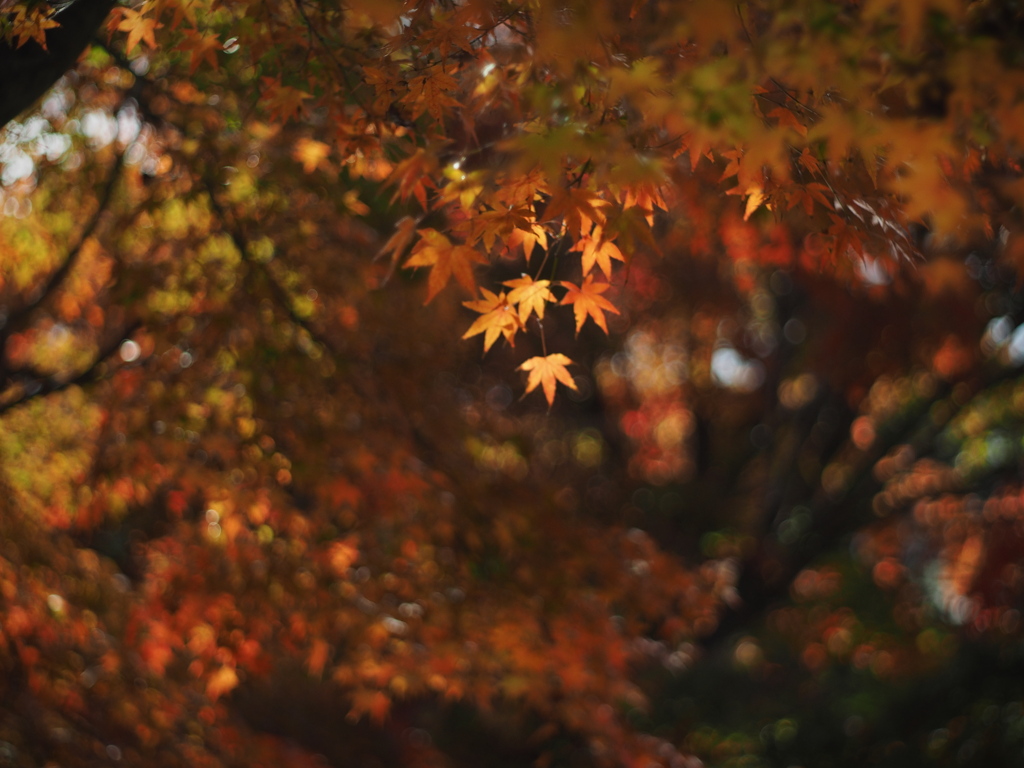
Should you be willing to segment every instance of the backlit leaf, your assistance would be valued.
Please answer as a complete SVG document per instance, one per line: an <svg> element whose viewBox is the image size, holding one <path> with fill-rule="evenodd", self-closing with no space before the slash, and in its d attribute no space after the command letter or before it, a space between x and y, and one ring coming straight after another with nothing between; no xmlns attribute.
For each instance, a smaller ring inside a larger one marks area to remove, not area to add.
<svg viewBox="0 0 1024 768"><path fill-rule="evenodd" d="M607 283L595 283L592 275L587 275L580 287L569 282L561 281L561 285L569 290L563 298L560 304L573 306L576 323L577 334L589 317L607 334L608 330L604 312L608 311L619 315L619 310L606 298L602 294L611 286Z"/></svg>
<svg viewBox="0 0 1024 768"><path fill-rule="evenodd" d="M563 354L556 353L542 357L533 357L524 362L519 368L529 373L526 389L524 394L528 394L541 385L549 406L554 402L556 386L559 382L573 390L578 389L572 377L566 367L574 362Z"/></svg>

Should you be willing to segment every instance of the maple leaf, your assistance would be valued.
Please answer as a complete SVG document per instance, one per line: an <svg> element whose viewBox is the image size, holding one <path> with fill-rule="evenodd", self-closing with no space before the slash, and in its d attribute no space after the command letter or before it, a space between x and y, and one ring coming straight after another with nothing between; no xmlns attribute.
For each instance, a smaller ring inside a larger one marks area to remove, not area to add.
<svg viewBox="0 0 1024 768"><path fill-rule="evenodd" d="M178 29L182 22L186 20L193 26L196 26L196 10L193 2L177 2L173 3L173 16L169 27L173 30Z"/></svg>
<svg viewBox="0 0 1024 768"><path fill-rule="evenodd" d="M313 97L310 94L293 87L282 84L280 78L262 77L263 91L260 99L265 102L273 119L285 122L297 116L303 109L303 102Z"/></svg>
<svg viewBox="0 0 1024 768"><path fill-rule="evenodd" d="M504 292L497 295L484 288L480 288L485 299L463 302L464 306L474 311L482 313L461 338L465 339L481 333L485 333L484 344L484 352L487 352L498 338L503 335L510 345L514 346L514 337L517 331L523 328L522 322Z"/></svg>
<svg viewBox="0 0 1024 768"><path fill-rule="evenodd" d="M820 174L821 170L821 166L818 160L811 154L809 149L805 147L802 151L798 161L802 167L810 173L814 175Z"/></svg>
<svg viewBox="0 0 1024 768"><path fill-rule="evenodd" d="M218 70L217 54L223 50L223 45L216 35L205 35L190 29L184 31L184 38L175 48L190 55L189 75L193 75L201 64L205 61L213 70Z"/></svg>
<svg viewBox="0 0 1024 768"><path fill-rule="evenodd" d="M481 179L486 174L482 171L467 173L456 166L448 166L444 172L450 183L445 186L442 195L442 201L458 200L464 212L468 213L472 212L476 201L483 189Z"/></svg>
<svg viewBox="0 0 1024 768"><path fill-rule="evenodd" d="M789 109L780 106L770 111L766 116L768 118L774 118L778 120L778 126L790 128L796 132L801 136L806 137L808 129L805 125L801 123L795 114Z"/></svg>
<svg viewBox="0 0 1024 768"><path fill-rule="evenodd" d="M656 207L666 211L668 210L660 189L652 184L640 184L635 186L627 188L624 192L622 207L624 211L632 207L638 207L644 212L646 221L650 227L654 225L654 211Z"/></svg>
<svg viewBox="0 0 1024 768"><path fill-rule="evenodd" d="M532 313L537 315L539 320L543 320L546 302L555 302L555 298L549 289L551 281L547 280L534 281L530 276L524 274L521 278L505 281L504 285L514 289L508 293L508 303L518 305L519 320L524 324Z"/></svg>
<svg viewBox="0 0 1024 768"><path fill-rule="evenodd" d="M396 166L388 179L389 183L398 183L398 188L391 199L392 203L397 199L405 201L411 196L415 197L423 210L427 211L427 188L436 188L432 176L436 168L436 159L421 148Z"/></svg>
<svg viewBox="0 0 1024 768"><path fill-rule="evenodd" d="M729 161L722 173L720 180L724 180L740 173L742 160L742 150L735 150L722 151L720 155Z"/></svg>
<svg viewBox="0 0 1024 768"><path fill-rule="evenodd" d="M529 263L534 248L539 244L541 248L546 250L548 246L547 233L543 226L535 222L532 217L528 220L524 220L523 225L516 225L506 237L506 245L511 250L521 245L527 263Z"/></svg>
<svg viewBox="0 0 1024 768"><path fill-rule="evenodd" d="M482 256L476 249L466 245L454 244L443 234L431 228L416 230L421 238L403 268L411 268L430 265L432 269L428 281L428 291L425 303L429 303L447 284L452 276L468 291L473 292L476 286L472 271L473 263L486 263Z"/></svg>
<svg viewBox="0 0 1024 768"><path fill-rule="evenodd" d="M576 321L576 333L580 331L588 316L607 334L608 332L604 311L609 311L619 315L619 310L607 299L602 294L611 286L607 283L593 283L593 275L587 275L582 285L578 286L566 281L561 281L561 285L569 290L562 300L561 305L572 305Z"/></svg>
<svg viewBox="0 0 1024 768"><path fill-rule="evenodd" d="M389 252L391 253L391 263L385 281L389 280L395 269L397 262L411 242L414 235L416 226L419 220L411 216L405 216L397 222L395 231L385 244L381 248L374 259L379 259Z"/></svg>
<svg viewBox="0 0 1024 768"><path fill-rule="evenodd" d="M471 55L477 54L470 43L475 30L468 28L456 18L454 19L439 19L434 27L424 32L423 37L424 42L423 51L427 52L437 48L442 59L448 58L453 48L458 48Z"/></svg>
<svg viewBox="0 0 1024 768"><path fill-rule="evenodd" d="M510 216L502 211L477 209L465 222L456 223L456 227L467 224L469 225L469 231L465 237L468 244L483 240L485 251L490 252L493 248L496 238L500 235L507 234L511 226L509 222Z"/></svg>
<svg viewBox="0 0 1024 768"><path fill-rule="evenodd" d="M145 42L151 49L156 49L157 45L154 33L156 29L163 28L155 17L147 17L144 10L142 11L129 8L120 9L122 17L117 27L118 31L128 32L128 37L126 43L126 53L130 55L139 42Z"/></svg>
<svg viewBox="0 0 1024 768"><path fill-rule="evenodd" d="M294 159L302 164L303 171L308 174L316 170L319 166L330 154L330 145L304 137L297 141L292 154Z"/></svg>
<svg viewBox="0 0 1024 768"><path fill-rule="evenodd" d="M765 200L765 196L762 188L758 186L747 188L746 194L748 195L745 207L745 211L743 219L747 221L752 214L757 210Z"/></svg>
<svg viewBox="0 0 1024 768"><path fill-rule="evenodd" d="M589 231L594 223L604 225L606 218L601 209L610 204L595 193L585 189L571 188L573 189L559 189L553 195L545 211L545 217L551 221L563 216L567 230L579 238L584 231Z"/></svg>
<svg viewBox="0 0 1024 768"><path fill-rule="evenodd" d="M413 121L421 116L425 111L429 112L434 119L440 121L444 114L445 108L462 106L459 101L447 94L458 89L458 84L452 76L440 70L431 74L414 77L409 82L409 92L399 100L409 105L412 113Z"/></svg>
<svg viewBox="0 0 1024 768"><path fill-rule="evenodd" d="M829 211L833 210L833 206L823 194L828 189L825 185L815 182L810 182L801 186L797 186L790 190L787 205L787 211L800 204L808 216L813 214L815 201L819 203Z"/></svg>
<svg viewBox="0 0 1024 768"><path fill-rule="evenodd" d="M52 18L53 12L50 8L29 10L23 7L17 9L11 23L12 34L17 35L16 47L20 48L30 40L35 41L43 50L47 50L46 35L46 30L58 27L59 23Z"/></svg>
<svg viewBox="0 0 1024 768"><path fill-rule="evenodd" d="M571 375L565 367L574 362L565 355L558 352L544 357L537 356L529 359L519 366L519 370L529 371L529 375L524 397L542 384L549 407L553 405L557 382L560 382L575 391L577 387Z"/></svg>
<svg viewBox="0 0 1024 768"><path fill-rule="evenodd" d="M583 274L588 275L596 263L608 279L611 279L611 259L625 261L621 252L611 240L602 240L603 231L601 225L595 225L591 234L585 235L572 246L571 251L582 251L581 261Z"/></svg>

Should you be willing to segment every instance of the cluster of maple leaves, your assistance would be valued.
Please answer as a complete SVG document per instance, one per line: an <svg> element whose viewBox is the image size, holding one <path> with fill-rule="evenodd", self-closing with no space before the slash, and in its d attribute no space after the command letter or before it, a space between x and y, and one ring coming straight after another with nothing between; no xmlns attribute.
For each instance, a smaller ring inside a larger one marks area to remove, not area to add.
<svg viewBox="0 0 1024 768"><path fill-rule="evenodd" d="M805 244L809 262L844 270L863 257L902 262L917 253L910 224L923 216L937 235L967 240L1000 226L997 201L966 191L1006 160L991 147L1012 145L1015 122L997 116L1015 100L1008 90L961 80L942 120L921 119L920 76L910 60L894 66L888 50L926 56L936 31L925 22L930 7L809 8L806 20L775 11L769 2L742 8L712 2L664 13L653 5L604 3L587 10L483 3L374 7L358 3L335 9L290 2L266 17L244 2L220 3L215 12L201 12L196 5L165 0L115 9L107 28L127 34L126 52L155 47L158 29L163 50L186 57L190 76L202 67L251 84L269 121L310 120L331 126L335 136L297 140L294 154L309 174L346 168L353 177L389 172L397 201L415 200L424 213L401 219L382 252L406 267L429 267L427 302L453 280L473 295L478 291L474 268L521 253L524 277L488 288L466 306L481 314L466 335L484 334L484 351L531 328L543 333L543 308L548 302L572 306L578 332L589 318L606 332L613 261L627 262L638 248L652 248L654 212L680 209L682 177L703 161L725 160L721 180L736 179L727 193L745 198L744 219L760 211L796 219L814 237ZM550 404L556 382L570 380L563 351L530 359L528 389L542 385ZM988 53L958 44L940 80L969 77ZM877 45L842 61L834 57L840 26L852 24ZM971 25L971 14L954 2L934 5L956 25ZM994 143L963 127L982 116L1001 138ZM447 219L444 228L417 225L428 214ZM232 34L233 20L250 19L248 36ZM578 278L565 262L578 253ZM792 40L791 51L781 52L778 40Z"/></svg>

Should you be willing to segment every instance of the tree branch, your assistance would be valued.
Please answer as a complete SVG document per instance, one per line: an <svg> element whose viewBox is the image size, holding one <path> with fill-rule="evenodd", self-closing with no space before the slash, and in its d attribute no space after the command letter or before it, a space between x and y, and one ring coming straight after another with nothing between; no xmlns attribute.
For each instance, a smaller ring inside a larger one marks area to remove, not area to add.
<svg viewBox="0 0 1024 768"><path fill-rule="evenodd" d="M52 375L42 380L36 380L22 385L21 392L9 400L0 400L0 415L32 399L64 390L72 386L91 383L106 375L105 363L119 348L122 342L142 325L141 321L135 321L128 326L109 343L101 349L90 365L81 372L68 376Z"/></svg>
<svg viewBox="0 0 1024 768"><path fill-rule="evenodd" d="M85 243L95 232L112 199L112 195L124 164L124 154L120 153L117 157L108 180L105 184L99 200L97 209L81 233L77 242L69 251L62 265L52 273L43 285L33 290L27 302L9 315L0 337L0 346L12 334L20 331L28 326L31 313L56 292L70 273L78 259Z"/></svg>
<svg viewBox="0 0 1024 768"><path fill-rule="evenodd" d="M0 43L0 126L5 125L31 106L66 72L71 69L114 5L114 0L75 0L57 15L59 26L46 32L46 49L31 41L18 48L9 43Z"/></svg>

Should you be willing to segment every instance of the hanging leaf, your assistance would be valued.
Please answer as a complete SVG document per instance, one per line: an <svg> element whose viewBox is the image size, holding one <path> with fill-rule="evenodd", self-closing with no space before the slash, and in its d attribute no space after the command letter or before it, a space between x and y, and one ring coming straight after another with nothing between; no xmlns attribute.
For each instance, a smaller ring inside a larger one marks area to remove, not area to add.
<svg viewBox="0 0 1024 768"><path fill-rule="evenodd" d="M578 333L589 316L607 335L608 330L604 314L605 310L619 315L619 310L606 298L602 294L606 292L611 285L604 283L595 283L592 275L587 275L582 285L578 286L564 280L560 284L569 291L561 300L561 305L572 305L576 321L576 333Z"/></svg>
<svg viewBox="0 0 1024 768"><path fill-rule="evenodd" d="M507 299L510 304L518 305L518 313L521 323L525 324L531 314L535 314L539 320L543 320L546 303L557 301L549 288L551 281L547 280L539 280L535 281L525 273L522 277L503 282L507 286L513 288L509 293Z"/></svg>
<svg viewBox="0 0 1024 768"><path fill-rule="evenodd" d="M461 337L465 339L481 333L485 334L484 343L485 354L500 336L504 336L510 345L514 345L515 333L524 327L514 307L508 301L505 293L495 294L481 287L485 299L463 302L465 307L482 314Z"/></svg>
<svg viewBox="0 0 1024 768"><path fill-rule="evenodd" d="M428 282L427 298L424 303L429 303L448 283L453 275L459 284L469 292L473 292L476 287L472 265L486 263L480 253L473 247L452 243L446 236L434 229L417 230L420 238L411 255L404 265L405 269L426 266L432 267Z"/></svg>
<svg viewBox="0 0 1024 768"><path fill-rule="evenodd" d="M524 362L518 369L530 372L524 396L542 385L549 406L553 405L557 383L560 382L576 392L577 387L566 367L574 362L563 354L557 353L542 357L533 357Z"/></svg>

